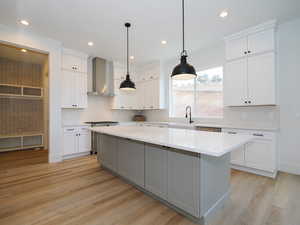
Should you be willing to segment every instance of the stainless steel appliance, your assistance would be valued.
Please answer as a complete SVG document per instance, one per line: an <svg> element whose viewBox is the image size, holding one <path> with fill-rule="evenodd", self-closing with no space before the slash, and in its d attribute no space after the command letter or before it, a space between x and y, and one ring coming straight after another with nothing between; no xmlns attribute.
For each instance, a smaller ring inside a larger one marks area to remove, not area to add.
<svg viewBox="0 0 300 225"><path fill-rule="evenodd" d="M112 126L118 125L118 122L114 121L89 121L87 122L84 123L91 125L89 126L93 127L110 126ZM91 154L97 154L97 139L95 137L95 132L91 132Z"/></svg>

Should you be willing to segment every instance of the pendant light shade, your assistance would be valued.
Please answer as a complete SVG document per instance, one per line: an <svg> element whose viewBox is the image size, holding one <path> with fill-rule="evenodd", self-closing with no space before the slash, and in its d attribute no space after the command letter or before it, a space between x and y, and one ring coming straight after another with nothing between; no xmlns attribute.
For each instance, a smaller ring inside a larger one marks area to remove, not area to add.
<svg viewBox="0 0 300 225"><path fill-rule="evenodd" d="M129 73L128 75L127 73L126 78L120 85L120 89L128 91L132 91L136 90L134 82L133 83L130 79Z"/></svg>
<svg viewBox="0 0 300 225"><path fill-rule="evenodd" d="M129 27L132 25L129 23L125 23L125 26L127 30L127 72L125 80L120 84L120 89L126 91L132 91L136 90L135 83L131 81L129 73Z"/></svg>
<svg viewBox="0 0 300 225"><path fill-rule="evenodd" d="M187 63L187 52L185 49L185 30L184 11L184 0L182 0L182 40L183 44L182 45L183 47L181 55L180 64L179 64L174 68L172 73L171 78L177 80L187 80L194 79L197 75L195 70L193 66Z"/></svg>
<svg viewBox="0 0 300 225"><path fill-rule="evenodd" d="M174 68L172 73L171 78L177 80L187 80L194 79L197 75L195 70L193 66L187 63L187 59L186 61L187 56L183 55L182 55L180 60L180 64L179 64Z"/></svg>

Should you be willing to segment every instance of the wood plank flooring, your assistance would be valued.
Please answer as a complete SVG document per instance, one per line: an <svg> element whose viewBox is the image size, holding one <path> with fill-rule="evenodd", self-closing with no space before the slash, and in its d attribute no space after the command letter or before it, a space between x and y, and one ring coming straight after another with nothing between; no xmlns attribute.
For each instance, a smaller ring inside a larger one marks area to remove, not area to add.
<svg viewBox="0 0 300 225"><path fill-rule="evenodd" d="M25 153L12 152L0 155L0 225L7 225L109 225L189 225L194 224L176 212L144 194L125 182L106 171L101 169L94 155L65 161L61 163L50 164L46 163L45 151L30 151ZM280 173L276 180L237 171L232 171L231 186L231 199L211 225L300 225L300 176Z"/></svg>

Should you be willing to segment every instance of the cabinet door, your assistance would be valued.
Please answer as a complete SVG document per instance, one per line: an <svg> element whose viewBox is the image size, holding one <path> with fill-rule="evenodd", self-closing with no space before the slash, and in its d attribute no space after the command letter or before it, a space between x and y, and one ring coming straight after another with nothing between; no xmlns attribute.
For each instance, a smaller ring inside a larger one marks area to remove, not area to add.
<svg viewBox="0 0 300 225"><path fill-rule="evenodd" d="M144 105L145 109L153 109L154 105L153 107L153 93L154 95L153 85L151 81L149 80L145 81L144 82Z"/></svg>
<svg viewBox="0 0 300 225"><path fill-rule="evenodd" d="M150 100L151 98L150 102L151 100L150 108L156 109L160 109L160 84L159 80L150 80L150 84L152 91Z"/></svg>
<svg viewBox="0 0 300 225"><path fill-rule="evenodd" d="M73 87L76 104L76 107L79 108L87 108L87 75L83 73L74 73L75 81L75 86Z"/></svg>
<svg viewBox="0 0 300 225"><path fill-rule="evenodd" d="M245 165L245 146L243 146L231 152L231 163L233 164L242 166Z"/></svg>
<svg viewBox="0 0 300 225"><path fill-rule="evenodd" d="M68 155L73 154L78 152L78 144L77 133L71 132L64 132L64 136L63 141L64 145L63 146L64 155Z"/></svg>
<svg viewBox="0 0 300 225"><path fill-rule="evenodd" d="M72 71L62 70L62 76L61 91L62 89L61 98L62 103L61 101L62 108L74 108L75 106L75 99L74 92L73 90L75 85L75 81L74 76Z"/></svg>
<svg viewBox="0 0 300 225"><path fill-rule="evenodd" d="M229 60L236 59L247 55L245 53L247 50L247 38L245 37L241 37L243 38L239 38L227 41L226 44L226 59Z"/></svg>
<svg viewBox="0 0 300 225"><path fill-rule="evenodd" d="M78 151L79 153L83 152L87 152L91 151L91 136L90 132L80 132L78 138Z"/></svg>
<svg viewBox="0 0 300 225"><path fill-rule="evenodd" d="M145 103L146 97L146 89L145 91L146 86L146 84L145 86L146 81L140 81L139 83L139 87L137 99L138 99L138 104L140 108L140 109L144 110L142 109L146 109L146 101Z"/></svg>
<svg viewBox="0 0 300 225"><path fill-rule="evenodd" d="M166 199L167 197L167 150L162 147L158 146L150 145L147 144L145 147L145 188L149 191L157 195L162 198Z"/></svg>
<svg viewBox="0 0 300 225"><path fill-rule="evenodd" d="M124 139L119 138L121 139L118 139L118 173L131 181L136 184L144 187L144 144L139 142L131 141Z"/></svg>
<svg viewBox="0 0 300 225"><path fill-rule="evenodd" d="M272 140L264 139L259 139L259 138L247 144L246 145L245 154L245 158L246 166L257 169L264 170L272 172L274 172L275 168L275 147Z"/></svg>
<svg viewBox="0 0 300 225"><path fill-rule="evenodd" d="M245 58L226 63L224 79L224 104L227 106L235 106L248 105L245 103L247 100L247 59Z"/></svg>
<svg viewBox="0 0 300 225"><path fill-rule="evenodd" d="M123 81L125 78L126 74L126 70L124 65L120 63L116 62L113 62L113 69L114 79L116 80Z"/></svg>
<svg viewBox="0 0 300 225"><path fill-rule="evenodd" d="M274 50L275 43L274 38L274 30L272 29L268 29L270 30L267 30L255 33L248 36L248 48L249 54L253 54L265 52Z"/></svg>
<svg viewBox="0 0 300 225"><path fill-rule="evenodd" d="M248 58L248 95L250 102L251 100L251 105L269 105L276 104L275 97L275 81L274 62L275 58L274 53L268 53L263 55L253 56Z"/></svg>
<svg viewBox="0 0 300 225"><path fill-rule="evenodd" d="M80 72L84 70L83 67L83 59L80 57L74 55L68 54L63 54L62 59L62 65L63 69L75 71ZM84 72L86 72L85 70Z"/></svg>
<svg viewBox="0 0 300 225"><path fill-rule="evenodd" d="M100 152L101 156L100 157L101 163L106 167L114 171L117 171L117 139L114 137L106 135L100 135L100 139L99 143L100 147Z"/></svg>
<svg viewBox="0 0 300 225"><path fill-rule="evenodd" d="M168 192L167 197L169 202L193 215L194 216L198 217L200 213L199 207L200 201L200 183L200 158L198 157L172 151L168 151L167 159L168 161Z"/></svg>

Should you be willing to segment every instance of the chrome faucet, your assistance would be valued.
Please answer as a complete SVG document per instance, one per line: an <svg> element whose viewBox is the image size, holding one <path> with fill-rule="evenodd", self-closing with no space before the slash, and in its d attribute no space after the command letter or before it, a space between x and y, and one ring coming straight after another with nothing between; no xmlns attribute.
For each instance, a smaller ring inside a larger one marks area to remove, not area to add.
<svg viewBox="0 0 300 225"><path fill-rule="evenodd" d="M192 109L190 105L189 105L187 106L186 107L186 113L185 117L188 118L189 115L189 121L190 124L194 122L193 120L192 122L192 111L191 113ZM189 114L188 113L189 110Z"/></svg>

